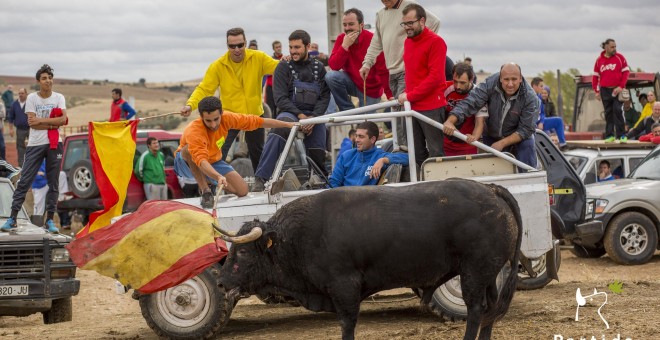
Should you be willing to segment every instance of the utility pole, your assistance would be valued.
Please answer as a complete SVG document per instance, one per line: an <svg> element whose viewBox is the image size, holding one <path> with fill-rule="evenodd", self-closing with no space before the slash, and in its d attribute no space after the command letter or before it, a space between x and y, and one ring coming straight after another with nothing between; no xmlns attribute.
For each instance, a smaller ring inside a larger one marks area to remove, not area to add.
<svg viewBox="0 0 660 340"><path fill-rule="evenodd" d="M327 8L327 17L328 39L328 55L330 55L337 37L342 31L342 17L344 10L344 0L326 0Z"/></svg>

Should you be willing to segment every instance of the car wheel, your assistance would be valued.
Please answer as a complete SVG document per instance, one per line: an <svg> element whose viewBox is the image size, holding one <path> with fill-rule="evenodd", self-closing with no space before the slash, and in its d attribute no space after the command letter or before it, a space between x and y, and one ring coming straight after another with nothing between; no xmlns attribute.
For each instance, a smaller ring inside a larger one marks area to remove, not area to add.
<svg viewBox="0 0 660 340"><path fill-rule="evenodd" d="M636 212L625 212L615 217L609 224L606 230L604 238L604 245L607 253L612 260L620 264L630 265L641 264L648 262L655 252L658 242L658 235L654 224L646 215Z"/></svg>
<svg viewBox="0 0 660 340"><path fill-rule="evenodd" d="M572 249L569 249L571 253L580 258L599 258L607 252L604 248L596 248L590 247L574 244Z"/></svg>
<svg viewBox="0 0 660 340"><path fill-rule="evenodd" d="M142 314L149 327L160 337L174 339L207 339L214 338L219 331L225 326L229 319L235 303L227 298L227 293L218 283L219 279L220 265L216 264L194 277L172 288L151 294L139 295L139 302Z"/></svg>
<svg viewBox="0 0 660 340"><path fill-rule="evenodd" d="M52 301L51 309L42 313L43 319L44 324L52 324L56 323L72 321L72 300L70 296L65 298L57 299Z"/></svg>
<svg viewBox="0 0 660 340"><path fill-rule="evenodd" d="M73 165L69 172L69 186L75 195L81 198L91 198L99 196L99 191L92 169L92 165L90 161L82 158Z"/></svg>

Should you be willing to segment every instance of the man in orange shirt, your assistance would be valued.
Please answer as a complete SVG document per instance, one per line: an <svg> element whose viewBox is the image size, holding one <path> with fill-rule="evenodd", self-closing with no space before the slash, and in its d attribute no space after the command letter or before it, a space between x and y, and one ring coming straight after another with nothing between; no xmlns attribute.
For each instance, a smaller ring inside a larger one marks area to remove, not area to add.
<svg viewBox="0 0 660 340"><path fill-rule="evenodd" d="M222 110L222 103L218 97L209 96L204 98L199 102L198 107L200 118L193 121L186 127L181 138L179 147L176 154L174 168L177 176L196 180L202 195L201 204L204 209L213 209L213 196L209 187L209 181L224 185L227 191L231 192L240 197L248 194L248 185L243 179L229 164L222 160L222 148L224 144L229 130L233 129L250 131L260 128L291 128L297 123L264 118L254 115L246 115Z"/></svg>

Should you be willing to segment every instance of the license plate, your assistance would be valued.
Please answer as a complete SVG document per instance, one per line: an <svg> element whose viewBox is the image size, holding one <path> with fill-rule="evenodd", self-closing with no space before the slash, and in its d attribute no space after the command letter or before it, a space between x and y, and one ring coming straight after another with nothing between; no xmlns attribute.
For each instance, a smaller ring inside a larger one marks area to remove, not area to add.
<svg viewBox="0 0 660 340"><path fill-rule="evenodd" d="M27 295L29 294L29 290L28 285L13 285L9 286L0 286L0 296L20 296Z"/></svg>

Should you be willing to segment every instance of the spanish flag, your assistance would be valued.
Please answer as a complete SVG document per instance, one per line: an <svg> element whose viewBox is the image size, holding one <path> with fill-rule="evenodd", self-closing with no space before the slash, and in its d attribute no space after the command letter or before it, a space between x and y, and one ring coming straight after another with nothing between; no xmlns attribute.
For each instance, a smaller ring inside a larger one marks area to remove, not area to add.
<svg viewBox="0 0 660 340"><path fill-rule="evenodd" d="M219 261L227 255L228 250L225 242L219 238L212 225L215 220L207 211L183 203L171 201L147 201L140 206L137 211L121 219L107 228L101 229L78 238L66 246L74 263L81 269L94 270L106 276L115 278L126 286L146 294L170 288L200 273L210 265Z"/></svg>
<svg viewBox="0 0 660 340"><path fill-rule="evenodd" d="M138 120L110 122L89 122L89 134L88 139L92 166L95 179L100 192L104 210L94 212L90 215L88 223L77 235L77 237L84 236L106 226L110 225L111 219L122 214L122 210L126 197L128 185L132 175L133 161L136 148L136 136Z"/></svg>

